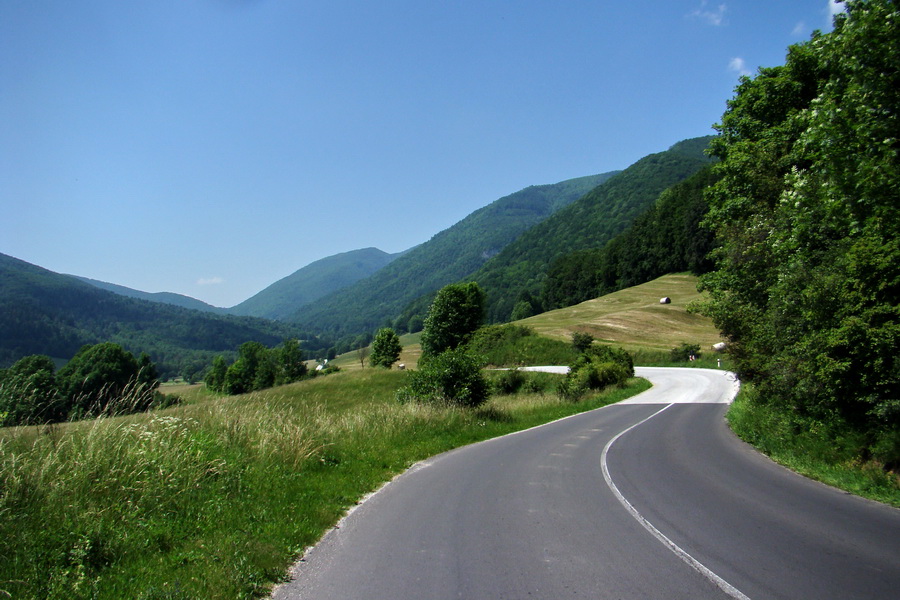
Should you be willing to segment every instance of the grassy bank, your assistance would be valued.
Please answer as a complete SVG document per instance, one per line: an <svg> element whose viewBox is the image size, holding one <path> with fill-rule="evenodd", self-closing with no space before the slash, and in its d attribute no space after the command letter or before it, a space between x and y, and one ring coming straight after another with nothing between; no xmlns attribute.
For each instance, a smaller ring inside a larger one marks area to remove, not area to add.
<svg viewBox="0 0 900 600"><path fill-rule="evenodd" d="M900 474L885 471L880 463L860 457L858 450L863 445L857 437L861 434L841 430L777 411L771 407L754 401L756 392L752 386L744 385L726 417L732 429L739 437L779 463L803 475L857 495L900 507Z"/></svg>
<svg viewBox="0 0 900 600"><path fill-rule="evenodd" d="M497 396L477 412L398 404L393 395L408 375L402 372L368 369L316 379L254 395L208 399L198 394L181 406L161 412L49 427L4 430L0 441L0 597L47 598L233 599L258 597L283 576L289 564L307 546L314 543L355 501L416 461L451 448L514 431L623 399L647 387L641 380L577 404L561 403L552 392Z"/></svg>

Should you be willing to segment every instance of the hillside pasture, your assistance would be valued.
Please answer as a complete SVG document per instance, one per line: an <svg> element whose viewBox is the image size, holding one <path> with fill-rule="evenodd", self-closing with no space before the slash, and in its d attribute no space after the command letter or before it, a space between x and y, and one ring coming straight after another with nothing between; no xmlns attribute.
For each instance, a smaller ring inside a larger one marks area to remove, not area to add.
<svg viewBox="0 0 900 600"><path fill-rule="evenodd" d="M583 332L592 335L596 341L619 346L633 353L666 352L684 342L699 344L703 351L710 352L713 344L720 342L722 338L710 319L687 311L689 303L703 299L697 289L698 277L688 274L670 274L646 283L572 306L547 312L516 322L535 330L538 334L561 340L570 340L573 332ZM669 304L659 303L662 297L672 298Z"/></svg>

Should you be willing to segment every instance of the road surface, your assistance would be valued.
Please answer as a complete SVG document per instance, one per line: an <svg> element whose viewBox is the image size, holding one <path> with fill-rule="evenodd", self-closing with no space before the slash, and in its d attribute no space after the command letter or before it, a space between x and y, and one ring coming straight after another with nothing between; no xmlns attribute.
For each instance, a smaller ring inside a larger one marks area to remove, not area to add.
<svg viewBox="0 0 900 600"><path fill-rule="evenodd" d="M640 368L637 373L654 383L653 389L627 401L522 432L448 452L417 465L362 503L295 565L291 581L276 588L272 599L504 599L544 598L687 599L745 598L886 599L900 597L900 511L806 480L774 464L735 438L722 419L736 386L721 370Z"/></svg>

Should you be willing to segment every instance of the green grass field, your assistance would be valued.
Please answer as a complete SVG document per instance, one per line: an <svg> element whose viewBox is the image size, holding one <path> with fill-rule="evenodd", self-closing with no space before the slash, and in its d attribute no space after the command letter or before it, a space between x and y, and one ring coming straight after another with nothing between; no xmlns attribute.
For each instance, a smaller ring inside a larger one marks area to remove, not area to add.
<svg viewBox="0 0 900 600"><path fill-rule="evenodd" d="M692 302L704 298L697 290L698 277L683 273L666 275L650 282L569 307L552 311L514 322L532 329L540 335L569 343L573 332L589 333L596 341L621 347L632 353L638 365L661 365L672 364L668 358L670 350L683 342L700 345L706 358L693 366L681 362L680 366L716 367L717 362L711 346L723 340L710 319L687 311L687 306ZM404 349L400 361L410 368L415 368L421 353L420 341L421 333L401 336ZM352 352L338 357L334 362L343 369L357 370L361 368L356 352ZM671 304L659 304L662 297L670 297ZM723 367L727 367L727 359L722 355Z"/></svg>

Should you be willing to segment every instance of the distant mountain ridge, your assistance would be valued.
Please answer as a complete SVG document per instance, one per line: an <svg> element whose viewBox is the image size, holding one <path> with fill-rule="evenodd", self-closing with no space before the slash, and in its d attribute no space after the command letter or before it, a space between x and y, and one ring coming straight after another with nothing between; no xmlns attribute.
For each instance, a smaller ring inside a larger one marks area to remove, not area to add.
<svg viewBox="0 0 900 600"><path fill-rule="evenodd" d="M146 351L164 370L203 369L215 354L232 351L243 342L253 340L272 346L287 337L302 338L306 351L322 350L338 338L349 344L349 339L389 324L402 331L425 315L431 295L448 283L475 280L488 292L490 322L508 321L517 305L530 302L538 311L542 308L540 296L550 263L573 252L600 248L650 208L664 190L697 172L712 161L703 152L712 136L678 142L666 151L647 156L623 170L550 184L529 187L494 201L418 246L403 253L389 254L373 247L356 250L314 261L231 309L220 309L189 297L168 293L149 293L81 277L58 274L0 253L0 367L28 354L46 354L60 359L73 355L83 344L114 340L135 352ZM228 312L265 317L239 316Z"/></svg>
<svg viewBox="0 0 900 600"><path fill-rule="evenodd" d="M200 311L224 314L226 309L213 306L195 298L171 292L146 292L111 283L101 281L76 275L69 275L85 283L123 296L181 307Z"/></svg>
<svg viewBox="0 0 900 600"><path fill-rule="evenodd" d="M617 173L612 172L567 180L554 184L531 186L499 199L469 215L459 222L411 250L371 276L296 311L288 320L298 323L302 328L334 335L358 334L391 323L409 303L473 272L530 228L576 200Z"/></svg>
<svg viewBox="0 0 900 600"><path fill-rule="evenodd" d="M42 354L61 359L71 358L83 345L109 341L115 342L134 352L147 352L163 374L195 373L209 365L216 354L233 352L243 342L254 340L273 347L284 339L305 337L296 327L256 318L217 314L121 295L68 275L60 274L0 253L0 366L6 366L26 355ZM311 343L304 346L312 350Z"/></svg>
<svg viewBox="0 0 900 600"><path fill-rule="evenodd" d="M299 307L312 303L321 298L368 277L388 265L406 252L390 254L375 248L367 248L337 254L315 261L267 287L250 298L227 310L231 314L282 320L296 312Z"/></svg>

